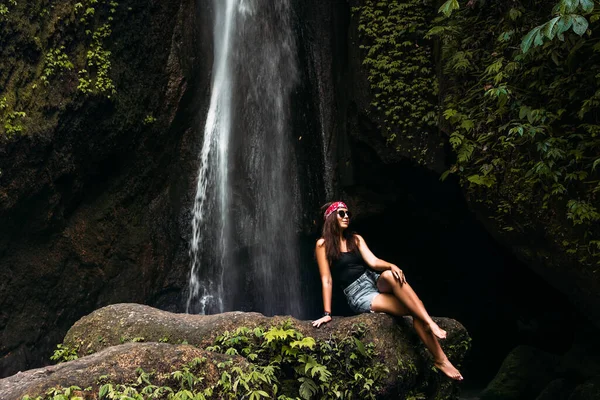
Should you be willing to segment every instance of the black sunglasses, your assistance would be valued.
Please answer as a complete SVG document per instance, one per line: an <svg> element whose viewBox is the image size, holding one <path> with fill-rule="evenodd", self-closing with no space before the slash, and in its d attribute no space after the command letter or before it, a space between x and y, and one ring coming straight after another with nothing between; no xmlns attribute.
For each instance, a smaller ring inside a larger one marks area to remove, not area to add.
<svg viewBox="0 0 600 400"><path fill-rule="evenodd" d="M344 218L347 216L349 218L351 218L351 214L350 211L338 210L337 213L339 216L339 217L343 219Z"/></svg>

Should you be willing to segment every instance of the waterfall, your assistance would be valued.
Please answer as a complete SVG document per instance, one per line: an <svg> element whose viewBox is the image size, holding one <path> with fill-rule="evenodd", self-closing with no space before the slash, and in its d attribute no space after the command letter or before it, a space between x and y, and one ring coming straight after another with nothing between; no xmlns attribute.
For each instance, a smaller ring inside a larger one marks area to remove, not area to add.
<svg viewBox="0 0 600 400"><path fill-rule="evenodd" d="M297 234L300 212L296 161L292 145L292 130L290 124L290 97L298 78L295 43L290 22L291 7L288 0L213 0L214 14L214 57L210 104L206 119L192 220L191 263L187 312L205 314L239 309L257 311L270 315L286 313L298 316L301 309Z"/></svg>

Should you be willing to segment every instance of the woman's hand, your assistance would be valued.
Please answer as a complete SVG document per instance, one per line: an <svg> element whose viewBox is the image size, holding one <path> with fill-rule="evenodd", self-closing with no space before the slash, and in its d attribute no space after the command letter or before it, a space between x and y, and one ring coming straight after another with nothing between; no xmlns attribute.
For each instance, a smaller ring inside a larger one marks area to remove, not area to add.
<svg viewBox="0 0 600 400"><path fill-rule="evenodd" d="M359 250L363 259L367 264L368 266L381 273L388 269L390 270L395 280L397 280L401 285L406 283L406 279L402 270L396 266L396 265L380 259L375 256L370 250L367 245L364 239L359 235L355 235L358 239Z"/></svg>
<svg viewBox="0 0 600 400"><path fill-rule="evenodd" d="M313 327L317 327L318 328L323 324L330 322L332 319L332 317L328 315L324 316L319 319L312 322Z"/></svg>
<svg viewBox="0 0 600 400"><path fill-rule="evenodd" d="M407 282L404 274L402 270L400 268L393 264L391 264L390 269L395 279L398 280L401 285Z"/></svg>

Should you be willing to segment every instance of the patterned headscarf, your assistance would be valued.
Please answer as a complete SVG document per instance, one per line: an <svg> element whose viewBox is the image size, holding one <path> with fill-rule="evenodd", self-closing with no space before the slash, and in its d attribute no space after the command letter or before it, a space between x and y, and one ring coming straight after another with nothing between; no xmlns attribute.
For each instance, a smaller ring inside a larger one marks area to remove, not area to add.
<svg viewBox="0 0 600 400"><path fill-rule="evenodd" d="M332 203L327 209L324 214L324 219L325 219L334 212L341 208L345 208L348 209L347 205L343 202L339 201Z"/></svg>

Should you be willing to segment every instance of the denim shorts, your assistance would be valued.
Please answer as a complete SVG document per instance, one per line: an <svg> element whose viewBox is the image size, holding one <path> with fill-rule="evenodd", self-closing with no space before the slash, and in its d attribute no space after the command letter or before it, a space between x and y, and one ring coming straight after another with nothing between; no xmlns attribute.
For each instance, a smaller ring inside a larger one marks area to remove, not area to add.
<svg viewBox="0 0 600 400"><path fill-rule="evenodd" d="M377 281L380 275L380 274L371 270L368 270L347 287L344 289L344 293L347 299L348 304L352 310L357 313L364 313L371 312L371 304L374 298L379 294L380 294L377 288Z"/></svg>

